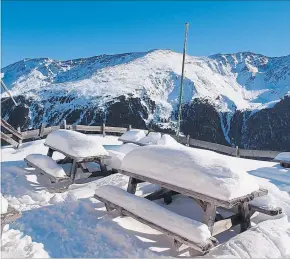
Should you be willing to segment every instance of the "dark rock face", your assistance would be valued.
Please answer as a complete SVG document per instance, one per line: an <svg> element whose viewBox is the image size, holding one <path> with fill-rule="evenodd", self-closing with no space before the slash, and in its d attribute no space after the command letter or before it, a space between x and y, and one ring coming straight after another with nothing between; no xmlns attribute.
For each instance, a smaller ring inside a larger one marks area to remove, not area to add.
<svg viewBox="0 0 290 259"><path fill-rule="evenodd" d="M255 149L274 150L289 151L290 143L290 96L286 96L272 108L262 110L254 114L248 118L245 124L245 128L242 135L242 143L245 148Z"/></svg>
<svg viewBox="0 0 290 259"><path fill-rule="evenodd" d="M181 131L186 135L190 134L191 138L227 145L228 145L223 134L219 114L216 110L207 100L195 99L193 102L184 104L182 108L182 116Z"/></svg>

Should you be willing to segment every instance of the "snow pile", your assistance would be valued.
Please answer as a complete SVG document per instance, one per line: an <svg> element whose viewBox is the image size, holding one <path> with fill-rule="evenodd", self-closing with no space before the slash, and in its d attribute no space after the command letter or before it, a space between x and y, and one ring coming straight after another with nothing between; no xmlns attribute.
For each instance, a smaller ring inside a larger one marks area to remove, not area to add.
<svg viewBox="0 0 290 259"><path fill-rule="evenodd" d="M290 162L290 152L283 152L279 154L274 158L275 161L279 161Z"/></svg>
<svg viewBox="0 0 290 259"><path fill-rule="evenodd" d="M106 159L104 159L104 163L106 166L108 170L115 169L119 169L123 160L125 156L125 154L114 150L108 150L108 155L109 153L110 158Z"/></svg>
<svg viewBox="0 0 290 259"><path fill-rule="evenodd" d="M59 165L50 157L40 154L31 154L27 156L26 155L26 159L32 163L39 168L40 168L51 175L57 178L60 178L67 177L67 176L63 168Z"/></svg>
<svg viewBox="0 0 290 259"><path fill-rule="evenodd" d="M239 234L225 243L211 250L207 256L209 257L224 258L290 258L290 224L285 217L277 220L270 220L263 222L252 228L243 233Z"/></svg>
<svg viewBox="0 0 290 259"><path fill-rule="evenodd" d="M2 193L0 193L1 199L1 209L0 213L1 212L0 214L4 214L7 213L8 207L8 202L2 195Z"/></svg>
<svg viewBox="0 0 290 259"><path fill-rule="evenodd" d="M108 153L100 143L96 140L84 134L74 131L66 130L57 130L49 134L44 143L64 152L69 155L73 157L80 157L80 158L93 156L97 156L108 155Z"/></svg>
<svg viewBox="0 0 290 259"><path fill-rule="evenodd" d="M167 134L164 134L157 142L158 145L174 146L182 146L181 144L177 142L174 138Z"/></svg>
<svg viewBox="0 0 290 259"><path fill-rule="evenodd" d="M211 237L211 233L206 225L200 222L192 220L186 217L183 217L164 208L146 199L138 197L127 192L117 187L108 185L96 189L96 194L101 197L105 197L109 201L119 206L124 208L135 215L155 224L167 230L168 230L196 243L203 243Z"/></svg>
<svg viewBox="0 0 290 259"><path fill-rule="evenodd" d="M119 140L126 142L136 142L140 140L141 139L147 135L145 134L144 130L130 130L128 131L127 131L120 136Z"/></svg>
<svg viewBox="0 0 290 259"><path fill-rule="evenodd" d="M32 242L32 240L30 236L25 235L21 232L19 230L9 229L9 225L6 225L3 230L1 242L1 258L49 258L49 257L48 253L44 250L44 246L40 243Z"/></svg>
<svg viewBox="0 0 290 259"><path fill-rule="evenodd" d="M155 145L141 147L132 151L124 157L121 167L124 170L142 175L187 189L224 200L228 200L242 196L258 190L259 188L253 177L249 176L245 170L236 167L235 160L227 156L209 151L186 147L181 148Z"/></svg>
<svg viewBox="0 0 290 259"><path fill-rule="evenodd" d="M138 145L131 143L128 143L120 145L118 150L117 151L122 153L125 154L126 154L139 147Z"/></svg>
<svg viewBox="0 0 290 259"><path fill-rule="evenodd" d="M105 159L104 162L107 167L109 170L114 169L119 169L121 165L123 159L126 154L130 152L134 149L139 147L138 145L131 143L121 144L118 148L115 148L115 150L108 150L108 153L110 157L109 159Z"/></svg>
<svg viewBox="0 0 290 259"><path fill-rule="evenodd" d="M161 133L157 132L150 132L148 135L138 141L139 143L147 145L152 144L157 144L157 143L161 138Z"/></svg>

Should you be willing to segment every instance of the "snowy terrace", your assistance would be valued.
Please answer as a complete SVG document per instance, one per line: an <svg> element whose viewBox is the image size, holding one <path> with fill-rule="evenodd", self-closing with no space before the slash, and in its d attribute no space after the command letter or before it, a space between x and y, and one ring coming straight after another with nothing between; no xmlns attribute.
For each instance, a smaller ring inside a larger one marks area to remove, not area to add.
<svg viewBox="0 0 290 259"><path fill-rule="evenodd" d="M26 156L33 153L46 154L48 149L43 145L44 139L25 143L17 151L10 146L2 147L1 172L1 192L9 203L22 212L22 218L4 228L1 247L2 257L42 257L81 257L85 258L100 257L104 258L121 257L139 257L180 256L191 257L196 254L184 245L177 252L172 240L165 235L129 217L121 217L115 212L107 213L104 204L93 198L96 189L100 186L110 184L126 189L128 182L128 177L120 174L114 174L104 178L96 178L92 181L86 180L80 172L76 176L78 184L71 185L68 190L62 193L54 193L48 192L49 181L46 177L35 173L33 169L27 167L23 160ZM260 204L267 202L283 208L283 214L273 218L262 214L257 214L252 221L254 226L240 235L238 227L217 236L221 245L213 249L205 257L236 257L240 258L251 257L290 257L290 169L283 168L277 163L238 158L232 158L237 168L247 171L260 187L268 189L269 195L258 198ZM180 195L175 195L171 204L165 205L162 200L155 201L161 206L178 214L198 221L202 220L203 212L200 207L187 197ZM108 136L90 135L113 154L117 151L125 153L129 152L130 148L120 148L121 143L115 136ZM159 188L155 185L147 183L138 184L137 195L144 196ZM212 152L203 150L203 152L209 160ZM62 158L62 154L56 154L56 159ZM221 214L227 212L221 210Z"/></svg>

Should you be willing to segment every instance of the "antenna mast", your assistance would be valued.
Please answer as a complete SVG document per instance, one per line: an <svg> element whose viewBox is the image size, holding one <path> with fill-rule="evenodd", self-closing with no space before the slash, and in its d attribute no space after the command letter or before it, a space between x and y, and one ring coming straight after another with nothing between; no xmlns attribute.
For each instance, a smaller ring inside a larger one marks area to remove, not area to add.
<svg viewBox="0 0 290 259"><path fill-rule="evenodd" d="M1 85L4 90L5 91L6 91L14 103L16 107L17 106L19 105L17 103L11 94L9 90L4 83L2 79L1 80Z"/></svg>
<svg viewBox="0 0 290 259"><path fill-rule="evenodd" d="M182 101L183 89L184 73L185 59L187 43L187 39L189 23L186 23L185 26L185 30L184 45L183 52L182 69L181 81L180 90L179 98L178 115L178 122L177 133L177 138L179 138L180 128L182 107Z"/></svg>

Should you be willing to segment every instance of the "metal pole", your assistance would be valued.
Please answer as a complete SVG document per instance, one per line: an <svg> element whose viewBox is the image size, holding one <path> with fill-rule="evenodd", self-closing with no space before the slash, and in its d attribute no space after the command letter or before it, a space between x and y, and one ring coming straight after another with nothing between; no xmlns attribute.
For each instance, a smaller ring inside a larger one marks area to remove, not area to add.
<svg viewBox="0 0 290 259"><path fill-rule="evenodd" d="M178 123L177 134L177 138L179 138L180 128L182 107L182 101L183 87L184 75L185 59L187 43L187 39L188 31L189 24L187 22L185 25L185 32L184 45L183 52L182 69L181 81L180 90L179 100L178 113Z"/></svg>
<svg viewBox="0 0 290 259"><path fill-rule="evenodd" d="M11 94L9 90L6 86L2 80L1 81L1 85L2 87L8 94L13 101L16 107L17 105L18 107L18 105L15 100Z"/></svg>

